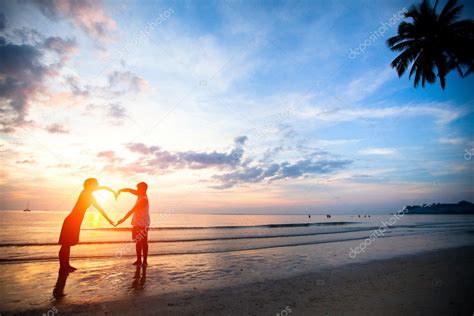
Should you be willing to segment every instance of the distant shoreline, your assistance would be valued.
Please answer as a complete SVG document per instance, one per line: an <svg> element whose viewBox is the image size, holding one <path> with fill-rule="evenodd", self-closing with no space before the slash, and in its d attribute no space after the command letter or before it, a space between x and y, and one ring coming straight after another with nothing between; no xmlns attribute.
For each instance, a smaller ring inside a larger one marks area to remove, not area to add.
<svg viewBox="0 0 474 316"><path fill-rule="evenodd" d="M411 215L421 215L425 214L434 215L474 215L474 204L470 202L466 201L461 201L455 204L453 203L435 203L428 205L427 204L419 205L406 206L403 210L404 214Z"/></svg>

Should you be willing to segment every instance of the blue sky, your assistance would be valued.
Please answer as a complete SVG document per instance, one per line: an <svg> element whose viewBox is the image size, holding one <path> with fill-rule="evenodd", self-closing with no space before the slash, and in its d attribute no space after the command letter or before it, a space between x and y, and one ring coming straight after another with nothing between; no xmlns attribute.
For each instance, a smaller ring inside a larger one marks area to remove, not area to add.
<svg viewBox="0 0 474 316"><path fill-rule="evenodd" d="M4 59L1 76L23 81L25 89L2 95L2 150L4 165L0 195L5 209L19 208L28 199L43 210L69 208L83 179L92 176L111 186L129 186L142 179L150 184L152 200L158 210L175 209L179 212L261 213L344 212L392 212L408 204L473 200L473 161L463 157L473 147L473 77L462 79L453 73L448 76L445 91L438 84L415 88L405 75L401 79L389 65L396 55L387 48L385 40L394 35L404 9L410 7L413 1L327 1L228 1L138 1L84 2L72 5L56 2L8 1L2 10L4 24L2 54L13 51L31 66L7 68L16 61ZM473 18L474 4L465 1L464 18ZM365 47L360 46L385 24L385 30ZM357 56L349 54L359 47Z"/></svg>

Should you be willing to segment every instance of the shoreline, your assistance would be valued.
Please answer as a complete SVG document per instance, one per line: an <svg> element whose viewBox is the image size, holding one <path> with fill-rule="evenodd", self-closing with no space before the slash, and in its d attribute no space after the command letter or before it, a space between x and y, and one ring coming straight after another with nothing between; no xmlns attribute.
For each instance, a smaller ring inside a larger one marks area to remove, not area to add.
<svg viewBox="0 0 474 316"><path fill-rule="evenodd" d="M195 288L172 292L152 293L145 295L140 287L145 287L146 283L139 278L133 281L138 288L134 295L112 301L100 302L82 302L82 304L51 304L41 309L31 309L19 313L24 314L46 313L50 309L55 308L61 313L87 314L100 315L108 314L135 315L165 314L176 315L245 315L276 314L285 311L289 314L301 315L330 314L382 314L387 315L410 314L462 314L471 315L474 311L474 269L474 246L465 246L360 263L353 263L333 268L323 268L314 272L278 279L265 279L250 283L203 289ZM159 281L149 279L145 282Z"/></svg>

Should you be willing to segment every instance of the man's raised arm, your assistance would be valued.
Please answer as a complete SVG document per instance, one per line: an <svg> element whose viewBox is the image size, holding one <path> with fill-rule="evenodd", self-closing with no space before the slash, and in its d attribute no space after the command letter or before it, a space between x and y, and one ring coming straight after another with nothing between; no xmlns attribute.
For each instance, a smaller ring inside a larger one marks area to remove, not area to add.
<svg viewBox="0 0 474 316"><path fill-rule="evenodd" d="M120 193L125 192L130 193L136 195L138 195L138 191L134 189L128 188L123 188L119 190L118 190L116 194L117 197Z"/></svg>

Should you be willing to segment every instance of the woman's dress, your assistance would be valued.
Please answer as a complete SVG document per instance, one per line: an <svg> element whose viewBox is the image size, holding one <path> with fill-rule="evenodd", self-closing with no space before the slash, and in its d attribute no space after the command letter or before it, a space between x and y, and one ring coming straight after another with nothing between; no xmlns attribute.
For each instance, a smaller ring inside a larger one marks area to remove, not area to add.
<svg viewBox="0 0 474 316"><path fill-rule="evenodd" d="M91 204L93 199L92 192L86 192L82 191L80 195L76 204L71 212L65 219L63 223L58 243L62 245L71 246L75 245L79 243L80 228L86 211Z"/></svg>

